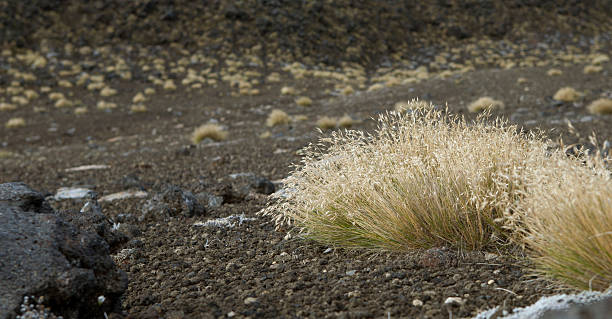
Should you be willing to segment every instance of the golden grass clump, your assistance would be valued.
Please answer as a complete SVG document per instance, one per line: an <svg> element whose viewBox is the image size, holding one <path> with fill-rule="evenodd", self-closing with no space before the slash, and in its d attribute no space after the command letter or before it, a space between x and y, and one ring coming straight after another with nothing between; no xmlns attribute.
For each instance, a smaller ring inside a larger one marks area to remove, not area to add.
<svg viewBox="0 0 612 319"><path fill-rule="evenodd" d="M290 119L289 115L285 112L281 110L277 109L276 109L271 112L266 120L266 124L268 127L272 127L277 125L288 124L289 124L290 120Z"/></svg>
<svg viewBox="0 0 612 319"><path fill-rule="evenodd" d="M144 93L147 95L151 95L156 93L155 89L153 88L147 87L149 88L145 88Z"/></svg>
<svg viewBox="0 0 612 319"><path fill-rule="evenodd" d="M563 72L561 70L557 69L553 69L555 68L548 70L547 73L548 76L558 76L563 74Z"/></svg>
<svg viewBox="0 0 612 319"><path fill-rule="evenodd" d="M444 246L462 249L497 249L496 243L509 241L513 232L503 229L505 217L514 204L523 184L521 179L527 158L538 164L546 163L545 143L517 132L516 127L507 125L499 120L489 125L481 115L473 124L439 110L414 107L412 112L387 114L380 117L378 131L371 135L360 131L334 132L331 138L325 138L318 144L305 149L302 164L285 180L286 190L272 195L272 203L260 213L274 217L277 225L295 224L306 237L323 243L345 247L397 250L418 249Z"/></svg>
<svg viewBox="0 0 612 319"><path fill-rule="evenodd" d="M25 126L25 121L23 118L19 117L15 118L12 118L7 121L5 125L5 127L10 129L12 128L16 128Z"/></svg>
<svg viewBox="0 0 612 319"><path fill-rule="evenodd" d="M139 92L132 98L132 102L136 104L141 103L146 101L146 98L144 94L140 92Z"/></svg>
<svg viewBox="0 0 612 319"><path fill-rule="evenodd" d="M88 111L87 107L78 107L74 109L74 114L77 115L77 116L86 114Z"/></svg>
<svg viewBox="0 0 612 319"><path fill-rule="evenodd" d="M467 106L468 110L473 113L488 110L496 110L504 108L504 104L502 101L496 100L490 97L482 97L474 101Z"/></svg>
<svg viewBox="0 0 612 319"><path fill-rule="evenodd" d="M97 108L101 110L108 110L117 108L117 104L112 102L100 101L97 104Z"/></svg>
<svg viewBox="0 0 612 319"><path fill-rule="evenodd" d="M17 107L13 104L8 103L4 102L0 102L0 111L11 111L16 109Z"/></svg>
<svg viewBox="0 0 612 319"><path fill-rule="evenodd" d="M327 130L336 128L337 124L337 120L334 118L326 116L323 116L318 119L316 123L317 127L318 127L323 130Z"/></svg>
<svg viewBox="0 0 612 319"><path fill-rule="evenodd" d="M204 124L196 128L192 134L191 140L195 144L199 144L203 139L209 138L215 141L221 141L226 139L228 135L228 132L224 130L220 125L212 123Z"/></svg>
<svg viewBox="0 0 612 319"><path fill-rule="evenodd" d="M147 108L144 104L132 104L130 107L130 111L134 113L142 113L147 112L148 109Z"/></svg>
<svg viewBox="0 0 612 319"><path fill-rule="evenodd" d="M65 98L60 98L62 99L57 100L55 104L55 107L58 108L70 107L73 106L73 102Z"/></svg>
<svg viewBox="0 0 612 319"><path fill-rule="evenodd" d="M594 65L588 65L584 67L583 72L585 74L590 74L602 72L603 68L602 66Z"/></svg>
<svg viewBox="0 0 612 319"><path fill-rule="evenodd" d="M346 96L353 94L355 92L352 86L348 86L344 87L341 91L342 94Z"/></svg>
<svg viewBox="0 0 612 319"><path fill-rule="evenodd" d="M100 95L104 97L112 96L117 94L117 90L109 87L105 87L100 91Z"/></svg>
<svg viewBox="0 0 612 319"><path fill-rule="evenodd" d="M344 128L349 128L353 126L356 122L353 118L346 114L345 115L341 117L338 121L338 126Z"/></svg>
<svg viewBox="0 0 612 319"><path fill-rule="evenodd" d="M295 89L296 88L290 87L286 87L286 86L281 88L281 94L284 95L296 95L297 93Z"/></svg>
<svg viewBox="0 0 612 319"><path fill-rule="evenodd" d="M300 97L295 101L297 105L305 107L311 106L313 102L312 101L309 97L303 96L301 97Z"/></svg>
<svg viewBox="0 0 612 319"><path fill-rule="evenodd" d="M529 248L538 273L546 277L558 280L567 285L582 289L604 290L610 286L612 279L612 185L610 171L604 168L601 161L594 165L582 165L581 160L585 157L569 160L563 155L550 157L553 164L534 170L530 190L521 202L524 219L525 241Z"/></svg>
<svg viewBox="0 0 612 319"><path fill-rule="evenodd" d="M378 83L371 85L367 90L368 92L377 91L384 88L384 85L380 83Z"/></svg>
<svg viewBox="0 0 612 319"><path fill-rule="evenodd" d="M577 100L580 96L581 94L573 88L571 87L563 87L557 91L553 97L553 99L560 101L567 102L573 102Z"/></svg>
<svg viewBox="0 0 612 319"><path fill-rule="evenodd" d="M528 82L528 80L527 79L523 77L519 77L518 79L517 77L517 84L523 84Z"/></svg>
<svg viewBox="0 0 612 319"><path fill-rule="evenodd" d="M601 98L594 101L587 106L587 109L590 113L595 114L612 114L612 99L605 98Z"/></svg>
<svg viewBox="0 0 612 319"><path fill-rule="evenodd" d="M598 54L600 55L595 56L591 62L592 64L596 65L608 62L610 61L610 59L607 55L603 54Z"/></svg>
<svg viewBox="0 0 612 319"><path fill-rule="evenodd" d="M169 79L164 82L163 83L163 89L166 90L173 91L171 90L176 90L177 87L173 81L174 80Z"/></svg>
<svg viewBox="0 0 612 319"><path fill-rule="evenodd" d="M430 109L434 108L434 105L430 102L428 102L417 98L409 101L402 101L396 102L394 106L394 110L401 113L413 108L420 109Z"/></svg>

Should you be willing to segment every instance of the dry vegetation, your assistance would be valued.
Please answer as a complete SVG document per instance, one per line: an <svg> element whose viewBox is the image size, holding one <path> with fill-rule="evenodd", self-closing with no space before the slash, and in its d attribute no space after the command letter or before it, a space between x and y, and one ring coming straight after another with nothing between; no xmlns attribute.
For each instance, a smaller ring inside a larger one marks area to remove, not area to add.
<svg viewBox="0 0 612 319"><path fill-rule="evenodd" d="M612 99L602 98L594 101L590 104L587 107L588 111L593 114L612 114Z"/></svg>
<svg viewBox="0 0 612 319"><path fill-rule="evenodd" d="M228 135L228 132L224 130L220 125L212 123L207 123L209 124L204 124L196 128L192 134L191 141L195 144L199 144L203 139L209 138L215 141L221 141L226 139Z"/></svg>
<svg viewBox="0 0 612 319"><path fill-rule="evenodd" d="M527 135L498 119L493 122L482 116L470 123L458 117L434 109L419 107L415 101L408 113L393 113L381 116L379 130L372 135L357 131L336 132L305 150L303 162L285 181L286 188L272 196L272 204L261 212L274 217L277 225L295 224L303 236L323 243L342 247L397 250L421 249L444 246L457 249L526 252L536 261L539 272L576 287L599 289L607 288L612 279L612 231L612 182L602 160L586 160L584 155L569 159L561 149L551 150L549 141L533 134Z"/></svg>
<svg viewBox="0 0 612 319"><path fill-rule="evenodd" d="M266 124L268 127L272 127L277 125L288 124L290 123L290 119L289 115L285 112L281 110L277 109L276 109L271 112L266 120Z"/></svg>
<svg viewBox="0 0 612 319"><path fill-rule="evenodd" d="M500 101L494 99L490 97L482 97L468 105L468 110L473 113L490 110L495 110L504 108L504 103Z"/></svg>
<svg viewBox="0 0 612 319"><path fill-rule="evenodd" d="M564 102L573 102L577 100L580 96L580 93L573 88L571 87L565 87L558 90L553 97L556 100Z"/></svg>

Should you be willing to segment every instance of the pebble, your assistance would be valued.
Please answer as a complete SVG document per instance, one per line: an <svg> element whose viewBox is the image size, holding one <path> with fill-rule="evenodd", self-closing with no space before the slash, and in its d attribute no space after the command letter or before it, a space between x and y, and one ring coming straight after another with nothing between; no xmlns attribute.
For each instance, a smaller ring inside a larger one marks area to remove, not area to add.
<svg viewBox="0 0 612 319"><path fill-rule="evenodd" d="M356 274L356 270L348 270L350 271L346 271L346 275L351 276L355 275Z"/></svg>
<svg viewBox="0 0 612 319"><path fill-rule="evenodd" d="M257 302L257 298L251 297L247 297L246 299L245 297L244 303L245 305L249 305Z"/></svg>
<svg viewBox="0 0 612 319"><path fill-rule="evenodd" d="M448 297L444 302L444 304L457 305L462 305L465 301L465 300L459 297Z"/></svg>
<svg viewBox="0 0 612 319"><path fill-rule="evenodd" d="M423 301L422 301L418 299L414 299L412 302L412 305L416 307L424 306L423 305Z"/></svg>

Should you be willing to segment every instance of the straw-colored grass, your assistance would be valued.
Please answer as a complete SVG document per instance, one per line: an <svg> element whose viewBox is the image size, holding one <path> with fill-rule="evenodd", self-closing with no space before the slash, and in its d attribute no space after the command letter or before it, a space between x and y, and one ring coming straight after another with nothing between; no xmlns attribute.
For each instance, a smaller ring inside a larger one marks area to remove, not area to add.
<svg viewBox="0 0 612 319"><path fill-rule="evenodd" d="M191 140L195 144L199 144L203 139L209 138L215 141L221 141L226 139L229 133L223 129L220 125L212 123L208 123L210 124L205 124L200 126L196 128L192 134Z"/></svg>
<svg viewBox="0 0 612 319"><path fill-rule="evenodd" d="M296 89L292 87L288 87L286 86L281 88L281 94L284 95L296 95L297 93Z"/></svg>
<svg viewBox="0 0 612 319"><path fill-rule="evenodd" d="M556 100L566 102L574 102L582 95L572 87L563 87L557 91L553 97Z"/></svg>
<svg viewBox="0 0 612 319"><path fill-rule="evenodd" d="M585 74L590 74L602 72L603 68L602 66L594 65L588 65L584 67L583 72Z"/></svg>
<svg viewBox="0 0 612 319"><path fill-rule="evenodd" d="M5 125L5 127L10 129L12 128L16 128L25 126L25 121L23 118L19 117L17 118L12 118L7 121Z"/></svg>
<svg viewBox="0 0 612 319"><path fill-rule="evenodd" d="M521 202L526 235L525 242L529 247L539 273L547 277L559 280L567 285L583 289L605 290L612 282L612 182L609 171L600 164L595 167L582 166L580 162L583 158L579 158L573 161L563 157L555 159L553 155L550 160L556 164L534 170L530 190Z"/></svg>
<svg viewBox="0 0 612 319"><path fill-rule="evenodd" d="M278 225L294 223L307 237L326 244L357 248L377 248L400 250L446 246L461 249L484 249L496 247L496 243L509 241L512 232L504 228L504 222L522 187L521 178L526 159L546 163L545 143L517 132L516 128L500 121L487 125L481 116L474 124L440 111L415 107L411 113L394 113L381 116L378 131L372 135L357 131L334 132L331 138L321 140L321 144L305 149L303 163L284 181L286 190L273 195L273 203L261 213L273 216Z"/></svg>
<svg viewBox="0 0 612 319"><path fill-rule="evenodd" d="M595 114L612 114L612 99L605 98L601 98L594 101L587 106L587 109L590 113Z"/></svg>
<svg viewBox="0 0 612 319"><path fill-rule="evenodd" d="M339 119L338 120L338 126L344 128L349 128L355 125L356 121L350 116L346 114Z"/></svg>
<svg viewBox="0 0 612 319"><path fill-rule="evenodd" d="M337 120L334 118L326 116L323 116L318 119L316 123L317 127L318 127L323 130L327 130L336 128L337 124Z"/></svg>
<svg viewBox="0 0 612 319"><path fill-rule="evenodd" d="M547 73L548 76L558 76L563 74L563 72L561 70L557 69L553 69L555 68L548 70Z"/></svg>
<svg viewBox="0 0 612 319"><path fill-rule="evenodd" d="M496 110L504 108L504 104L502 101L496 100L490 97L485 96L478 99L474 101L468 105L468 111L472 112L473 113L490 110Z"/></svg>
<svg viewBox="0 0 612 319"><path fill-rule="evenodd" d="M16 109L17 107L13 104L8 103L4 102L0 102L0 111L11 111Z"/></svg>
<svg viewBox="0 0 612 319"><path fill-rule="evenodd" d="M268 127L272 127L278 125L289 124L290 120L291 120L289 116L286 112L283 111L278 109L274 109L268 116L266 120L266 124Z"/></svg>
<svg viewBox="0 0 612 319"><path fill-rule="evenodd" d="M431 109L435 107L431 102L428 102L417 98L409 101L402 101L396 102L394 106L394 110L401 113L413 108L421 109Z"/></svg>
<svg viewBox="0 0 612 319"><path fill-rule="evenodd" d="M297 99L296 100L296 104L300 106L306 107L311 106L313 102L312 101L309 97L303 96Z"/></svg>

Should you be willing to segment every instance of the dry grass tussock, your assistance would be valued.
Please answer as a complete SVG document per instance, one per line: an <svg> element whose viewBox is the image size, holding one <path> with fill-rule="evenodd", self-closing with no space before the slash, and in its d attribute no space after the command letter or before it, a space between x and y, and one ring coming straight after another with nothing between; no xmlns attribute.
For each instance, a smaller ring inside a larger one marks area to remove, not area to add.
<svg viewBox="0 0 612 319"><path fill-rule="evenodd" d="M503 102L489 97L481 97L468 105L468 111L472 112L473 113L490 110L495 110L504 108L505 106Z"/></svg>
<svg viewBox="0 0 612 319"><path fill-rule="evenodd" d="M538 163L545 162L545 143L517 132L515 128L498 121L488 126L482 116L473 124L441 111L414 107L413 111L405 114L395 113L381 116L379 130L372 135L357 131L333 132L332 137L306 149L303 164L286 179L286 190L273 196L274 202L261 213L274 216L277 224L294 223L308 237L327 244L357 248L377 248L400 250L446 246L469 250L493 248L498 243L510 242L510 231L503 228L504 221L522 187L526 158Z"/></svg>
<svg viewBox="0 0 612 319"><path fill-rule="evenodd" d="M566 102L573 102L580 98L581 94L573 88L571 87L563 87L557 91L553 97L556 100Z"/></svg>
<svg viewBox="0 0 612 319"><path fill-rule="evenodd" d="M394 112L380 117L379 128L374 134L353 131L337 132L304 150L304 160L285 181L286 188L272 195L272 203L260 213L273 217L278 225L293 224L308 238L330 245L354 248L400 250L419 249L444 246L460 249L516 252L521 247L535 262L537 272L574 287L601 290L607 288L612 281L612 176L607 166L611 161L600 152L592 156L578 151L578 157L567 157L562 148L551 148L551 143L535 134L526 134L498 119L491 123L485 114L471 123L443 111L421 108L405 113Z"/></svg>
<svg viewBox="0 0 612 319"><path fill-rule="evenodd" d="M195 144L199 144L203 139L209 138L215 141L221 141L226 139L228 135L228 132L224 130L220 125L212 123L204 124L196 128L192 134L191 140Z"/></svg>
<svg viewBox="0 0 612 319"><path fill-rule="evenodd" d="M601 98L594 101L587 106L588 111L593 114L612 114L612 99L602 98Z"/></svg>
<svg viewBox="0 0 612 319"><path fill-rule="evenodd" d="M547 277L559 280L567 285L583 289L605 290L612 284L612 183L610 171L605 169L602 160L593 165L582 165L577 161L586 158L582 155L575 162L564 157L551 158L552 163L545 167L541 167L532 171L530 191L521 201L519 210L523 212L525 241L531 252L539 273ZM601 158L597 156L590 158Z"/></svg>
<svg viewBox="0 0 612 319"><path fill-rule="evenodd" d="M268 127L272 127L277 125L288 124L289 124L291 119L287 113L283 111L278 109L274 109L268 116L266 120L266 124Z"/></svg>

